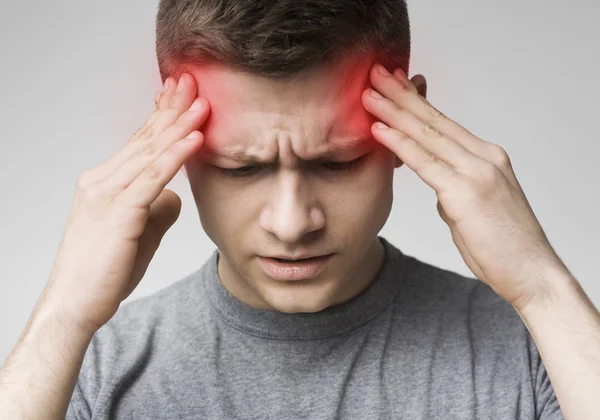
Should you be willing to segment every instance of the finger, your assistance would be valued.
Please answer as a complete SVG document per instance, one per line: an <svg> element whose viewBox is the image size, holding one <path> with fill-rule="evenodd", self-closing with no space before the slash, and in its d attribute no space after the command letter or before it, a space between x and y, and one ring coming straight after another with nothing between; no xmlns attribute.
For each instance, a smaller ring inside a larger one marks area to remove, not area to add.
<svg viewBox="0 0 600 420"><path fill-rule="evenodd" d="M382 124L379 122L372 125L372 132L374 137L392 151L429 186L439 193L450 190L452 185L455 181L457 174L453 169L404 133Z"/></svg>
<svg viewBox="0 0 600 420"><path fill-rule="evenodd" d="M137 253L133 271L131 273L129 282L122 298L122 301L129 296L138 285L140 281L143 277L163 238L166 233L179 217L181 211L182 203L178 195L174 192L165 188L151 205L148 217L146 228L139 239L140 246Z"/></svg>
<svg viewBox="0 0 600 420"><path fill-rule="evenodd" d="M161 132L175 123L180 116L186 111L198 96L197 89L197 84L194 77L187 73L181 75L178 83L173 79L169 77L169 87L159 99L158 104L158 111L154 117L146 124L146 130L141 129L140 134L131 138L130 142L134 143L137 141L145 142L152 137L152 132Z"/></svg>
<svg viewBox="0 0 600 420"><path fill-rule="evenodd" d="M155 107L152 113L143 126L139 128L130 139L128 143L134 143L137 141L144 141L150 138L149 132L153 131L156 121L161 114L162 113L168 112L168 100L164 100L175 93L176 82L171 78L169 76L166 80L162 91L158 92L155 97Z"/></svg>
<svg viewBox="0 0 600 420"><path fill-rule="evenodd" d="M122 193L114 199L129 207L142 208L147 208L160 194L181 168L188 159L201 148L204 141L203 135L199 131L195 131L186 138L176 142L163 153L145 169L140 174Z"/></svg>
<svg viewBox="0 0 600 420"><path fill-rule="evenodd" d="M161 112L165 112L160 107L159 103L156 103L154 110L143 125L134 133L125 146L109 159L88 169L88 183L94 184L104 179L113 173L126 161L142 147L141 143L149 141L159 131L153 125ZM171 78L167 78L164 85L163 91L156 94L159 102L167 95L172 94L171 88L173 82Z"/></svg>
<svg viewBox="0 0 600 420"><path fill-rule="evenodd" d="M144 152L149 146L147 143L162 133L178 119L186 109L182 109L186 104L188 108L193 101L192 96L196 85L194 80L188 86L188 91L183 93L183 97L176 101L170 99L177 94L176 90L177 84L174 79L169 77L165 82L164 90L159 94L158 103L152 114L143 126L135 132L126 145L115 155L107 161L90 169L90 178L94 184L110 176L114 173L126 162L136 155ZM172 108L171 103L174 104Z"/></svg>
<svg viewBox="0 0 600 420"><path fill-rule="evenodd" d="M370 77L372 86L385 97L390 99L400 108L405 109L412 113L423 122L452 139L479 158L490 162L490 143L479 138L457 123L447 117L428 102L426 98L418 94L417 90L413 83L409 80L401 69L396 69L392 75L383 75L378 70L378 64L371 69Z"/></svg>
<svg viewBox="0 0 600 420"><path fill-rule="evenodd" d="M186 113L182 114L175 124L170 127L154 139L148 142L134 155L121 166L117 170L114 174L106 179L104 187L111 196L115 196L128 188L131 183L144 172L149 170L154 171L148 168L158 159L172 147L182 147L175 145L181 140L197 130L205 121L208 115L208 105L205 99L198 98L190 109Z"/></svg>
<svg viewBox="0 0 600 420"><path fill-rule="evenodd" d="M160 113L161 109L160 110L159 104L161 97L165 94L163 93L165 92L161 91L156 94L154 102L155 103L155 107L152 113L145 123L143 127L141 127L141 131L142 130L146 128L146 126L154 124L154 123L156 119Z"/></svg>
<svg viewBox="0 0 600 420"><path fill-rule="evenodd" d="M158 237L162 238L179 217L181 211L182 203L181 199L174 191L167 189L163 189L155 201L151 203L148 218L149 225Z"/></svg>
<svg viewBox="0 0 600 420"><path fill-rule="evenodd" d="M446 163L454 169L462 173L467 173L472 167L481 167L482 162L481 159L474 155L452 139L446 136L429 125L425 124L407 110L401 109L392 101L382 96L376 91L371 89L367 89L363 96L364 105L367 110L389 126L405 133L435 155L439 159Z"/></svg>

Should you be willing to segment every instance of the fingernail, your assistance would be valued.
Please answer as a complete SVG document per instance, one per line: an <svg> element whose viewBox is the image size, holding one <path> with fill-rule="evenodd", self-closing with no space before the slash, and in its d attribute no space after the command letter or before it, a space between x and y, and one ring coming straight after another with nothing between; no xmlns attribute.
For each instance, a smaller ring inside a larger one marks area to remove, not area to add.
<svg viewBox="0 0 600 420"><path fill-rule="evenodd" d="M383 75L385 76L389 76L390 74L385 67L379 64L378 63L377 68L378 72Z"/></svg>
<svg viewBox="0 0 600 420"><path fill-rule="evenodd" d="M177 92L181 92L185 87L185 79L183 75L182 75L179 80L179 82L177 88Z"/></svg>
<svg viewBox="0 0 600 420"><path fill-rule="evenodd" d="M400 79L406 79L406 76L404 72L399 68L398 68L394 71L393 75Z"/></svg>
<svg viewBox="0 0 600 420"><path fill-rule="evenodd" d="M165 82L163 88L163 92L167 92L169 89L171 85L171 79L172 78L168 77Z"/></svg>
<svg viewBox="0 0 600 420"><path fill-rule="evenodd" d="M380 130L384 130L390 128L387 125L381 122L377 122L376 124L375 122L375 128Z"/></svg>

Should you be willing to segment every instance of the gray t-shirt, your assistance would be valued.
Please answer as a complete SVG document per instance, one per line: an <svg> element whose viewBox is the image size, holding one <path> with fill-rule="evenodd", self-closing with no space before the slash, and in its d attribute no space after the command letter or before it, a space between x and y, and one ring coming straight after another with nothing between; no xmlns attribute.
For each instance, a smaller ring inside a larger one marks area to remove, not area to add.
<svg viewBox="0 0 600 420"><path fill-rule="evenodd" d="M151 295L122 305L114 317L95 334L85 356L66 419L280 419L411 419L564 419L536 346L517 312L481 281L435 267L406 255L379 235L385 249L386 259L375 281L363 293L345 303L316 313L285 313L255 309L236 299L224 288L217 274L218 248L198 271Z"/></svg>

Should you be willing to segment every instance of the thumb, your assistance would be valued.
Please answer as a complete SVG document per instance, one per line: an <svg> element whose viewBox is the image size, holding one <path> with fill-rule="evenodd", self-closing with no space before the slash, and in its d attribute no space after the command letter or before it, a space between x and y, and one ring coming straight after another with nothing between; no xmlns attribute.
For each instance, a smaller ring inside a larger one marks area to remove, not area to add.
<svg viewBox="0 0 600 420"><path fill-rule="evenodd" d="M174 192L168 189L164 189L154 202L151 204L147 224L147 229L152 230L154 235L157 235L161 238L176 221L179 217L181 211L182 203L180 197Z"/></svg>
<svg viewBox="0 0 600 420"><path fill-rule="evenodd" d="M145 273L159 246L162 239L166 233L179 217L181 210L182 203L180 197L174 192L165 188L152 204L151 204L146 228L138 240L138 250L135 262L130 279L122 297L122 301L129 296L138 285Z"/></svg>

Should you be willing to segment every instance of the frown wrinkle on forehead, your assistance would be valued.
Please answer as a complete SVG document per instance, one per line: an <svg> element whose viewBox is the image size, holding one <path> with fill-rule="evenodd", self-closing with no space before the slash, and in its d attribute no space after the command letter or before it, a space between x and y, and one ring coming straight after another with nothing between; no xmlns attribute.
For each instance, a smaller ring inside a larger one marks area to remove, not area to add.
<svg viewBox="0 0 600 420"><path fill-rule="evenodd" d="M344 141L342 145L335 145L329 142L327 149L322 152L310 152L310 157L306 158L299 158L299 160L309 163L316 163L324 161L350 159L368 151L373 147L375 140L371 138L356 137L356 138ZM269 158L265 159L263 156L240 149L222 149L218 150L208 146L204 148L204 153L213 158L218 158L246 164L259 164L272 163Z"/></svg>
<svg viewBox="0 0 600 420"><path fill-rule="evenodd" d="M370 132L372 117L362 106L361 95L368 82L368 66L355 65L354 77L348 77L350 70L342 67L316 70L286 82L272 80L260 76L237 72L222 66L213 65L188 70L196 77L200 96L204 97L211 103L211 113L202 130L205 136L203 152L212 157L251 164L275 161L278 155L282 158L295 155L302 161L312 162L335 159L344 160L370 148L374 141Z"/></svg>

